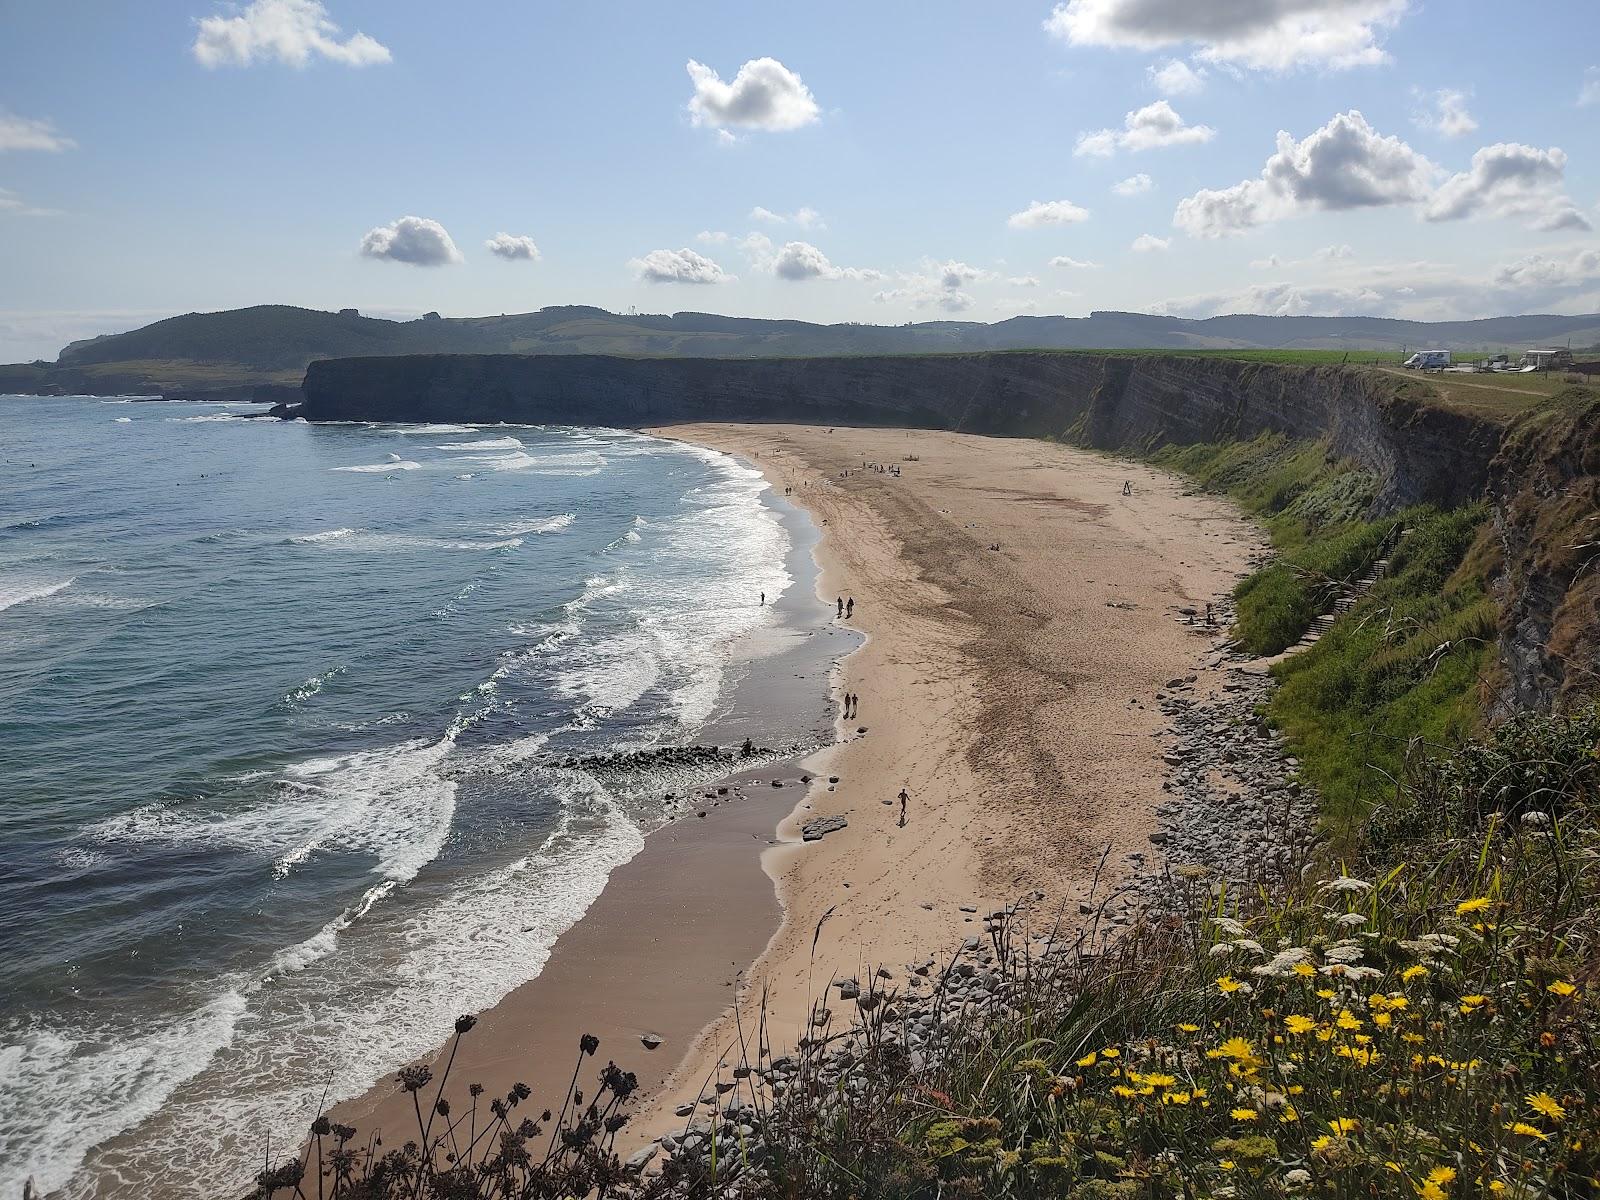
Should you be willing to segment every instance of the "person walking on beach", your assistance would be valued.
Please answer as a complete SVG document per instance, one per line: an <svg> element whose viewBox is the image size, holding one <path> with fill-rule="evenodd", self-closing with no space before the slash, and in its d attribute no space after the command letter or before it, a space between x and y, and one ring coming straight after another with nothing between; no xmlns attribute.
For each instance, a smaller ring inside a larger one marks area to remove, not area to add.
<svg viewBox="0 0 1600 1200"><path fill-rule="evenodd" d="M853 615L854 599L853 601L853 596L847 600L845 612L845 618L850 619Z"/></svg>
<svg viewBox="0 0 1600 1200"><path fill-rule="evenodd" d="M1122 496L1131 496L1131 481L1125 480L1122 491Z"/></svg>
<svg viewBox="0 0 1600 1200"><path fill-rule="evenodd" d="M836 597L836 608L837 606L836 618L842 619L844 612L844 602L842 597Z"/></svg>
<svg viewBox="0 0 1600 1200"><path fill-rule="evenodd" d="M765 594L763 590L760 594L760 606L764 606L765 602Z"/></svg>
<svg viewBox="0 0 1600 1200"><path fill-rule="evenodd" d="M898 797L900 806L899 827L904 828L907 823L907 807L909 795L905 787L902 787Z"/></svg>

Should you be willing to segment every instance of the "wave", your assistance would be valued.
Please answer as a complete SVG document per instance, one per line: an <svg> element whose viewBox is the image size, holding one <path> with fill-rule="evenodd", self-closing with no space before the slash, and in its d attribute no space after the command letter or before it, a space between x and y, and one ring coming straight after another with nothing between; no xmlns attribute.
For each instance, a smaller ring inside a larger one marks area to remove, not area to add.
<svg viewBox="0 0 1600 1200"><path fill-rule="evenodd" d="M291 707L295 707L320 693L328 682L345 673L346 667L341 664L311 677L284 696L283 703Z"/></svg>
<svg viewBox="0 0 1600 1200"><path fill-rule="evenodd" d="M479 432L479 426L440 423L438 424L403 425L389 427L388 432L401 435L459 435Z"/></svg>
<svg viewBox="0 0 1600 1200"><path fill-rule="evenodd" d="M467 450L485 451L492 450L519 450L525 444L517 438L509 437L482 439L473 441L442 444L434 448L448 451Z"/></svg>
<svg viewBox="0 0 1600 1200"><path fill-rule="evenodd" d="M421 469L421 464L413 460L402 459L397 456L390 456L389 460L382 463L355 465L331 468L332 471L355 473L385 473L397 471L409 471Z"/></svg>
<svg viewBox="0 0 1600 1200"><path fill-rule="evenodd" d="M490 533L500 537L515 537L553 532L566 528L572 524L575 519L575 513L565 513L556 516L522 521L514 521L490 528Z"/></svg>
<svg viewBox="0 0 1600 1200"><path fill-rule="evenodd" d="M355 533L354 529L342 527L304 535L292 536L287 540L293 544L315 544L347 537Z"/></svg>
<svg viewBox="0 0 1600 1200"><path fill-rule="evenodd" d="M292 544L321 545L343 551L379 553L383 552L433 550L492 551L515 549L523 544L521 537L512 535L493 539L459 539L422 535L377 533L354 529L343 528L290 537L287 541Z"/></svg>
<svg viewBox="0 0 1600 1200"><path fill-rule="evenodd" d="M77 577L70 577L64 580L50 583L32 581L10 584L0 583L0 611L47 598L63 591L71 586Z"/></svg>
<svg viewBox="0 0 1600 1200"><path fill-rule="evenodd" d="M223 412L221 413L211 413L193 416L172 418L166 420L184 423L197 423L235 421L248 419L238 414Z"/></svg>
<svg viewBox="0 0 1600 1200"><path fill-rule="evenodd" d="M592 451L582 450L571 453L532 455L520 449L506 454L488 455L463 455L456 461L480 464L493 471L533 471L540 474L561 475L594 475L606 466L606 459Z"/></svg>
<svg viewBox="0 0 1600 1200"><path fill-rule="evenodd" d="M118 417L114 419L114 423L132 423L134 420L130 417Z"/></svg>

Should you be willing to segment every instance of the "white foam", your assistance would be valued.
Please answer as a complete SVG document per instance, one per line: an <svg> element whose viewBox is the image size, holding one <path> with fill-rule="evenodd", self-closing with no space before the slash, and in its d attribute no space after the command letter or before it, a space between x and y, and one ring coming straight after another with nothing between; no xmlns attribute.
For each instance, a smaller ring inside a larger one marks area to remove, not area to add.
<svg viewBox="0 0 1600 1200"><path fill-rule="evenodd" d="M490 532L501 537L513 537L553 532L566 528L572 524L576 515L570 512L551 517L509 522L492 528Z"/></svg>
<svg viewBox="0 0 1600 1200"><path fill-rule="evenodd" d="M346 668L341 664L311 677L284 696L284 703L292 707L296 706L320 693L329 681L344 673Z"/></svg>
<svg viewBox="0 0 1600 1200"><path fill-rule="evenodd" d="M437 424L403 425L389 427L390 432L403 435L429 435L433 436L452 435L459 435L479 432L478 426L441 423Z"/></svg>
<svg viewBox="0 0 1600 1200"><path fill-rule="evenodd" d="M409 471L421 469L421 464L415 461L401 459L375 464L365 464L331 468L332 471L355 473L385 473L395 471Z"/></svg>
<svg viewBox="0 0 1600 1200"><path fill-rule="evenodd" d="M289 539L290 543L301 544L314 544L346 537L351 535L356 531L350 528L342 527L309 534L294 536Z"/></svg>
<svg viewBox="0 0 1600 1200"><path fill-rule="evenodd" d="M132 423L133 419L130 417L118 417L114 419L114 423Z"/></svg>
<svg viewBox="0 0 1600 1200"><path fill-rule="evenodd" d="M476 440L466 442L450 443L438 445L436 449L451 451L464 450L486 451L493 450L520 450L524 444L520 439L509 437Z"/></svg>
<svg viewBox="0 0 1600 1200"><path fill-rule="evenodd" d="M63 591L74 583L76 576L47 583L35 580L6 583L0 581L0 611L47 598Z"/></svg>
<svg viewBox="0 0 1600 1200"><path fill-rule="evenodd" d="M595 475L606 466L604 457L590 450L534 456L521 449L503 454L477 455L462 455L457 461L479 464L493 471L531 471L538 474L559 475Z"/></svg>

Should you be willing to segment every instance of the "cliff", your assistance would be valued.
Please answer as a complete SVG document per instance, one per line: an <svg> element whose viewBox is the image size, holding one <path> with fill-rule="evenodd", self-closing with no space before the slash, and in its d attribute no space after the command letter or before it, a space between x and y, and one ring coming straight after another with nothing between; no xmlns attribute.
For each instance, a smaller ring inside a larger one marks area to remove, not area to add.
<svg viewBox="0 0 1600 1200"><path fill-rule="evenodd" d="M634 426L695 420L770 421L929 427L993 435L1054 436L1104 450L1147 451L1163 445L1246 439L1268 432L1327 443L1330 453L1356 461L1381 480L1379 506L1388 509L1424 500L1450 506L1480 496L1502 431L1498 423L1413 400L1408 382L1357 368L1292 366L1174 355L1026 352L782 359L646 359L593 356L438 355L327 360L311 363L303 385L304 403L292 412L311 420L494 421Z"/></svg>
<svg viewBox="0 0 1600 1200"><path fill-rule="evenodd" d="M1576 389L1550 407L1519 422L1509 433L1491 468L1488 490L1504 565L1499 581L1501 666L1504 673L1492 705L1500 715L1524 709L1560 709L1600 688L1600 401L1587 391Z"/></svg>

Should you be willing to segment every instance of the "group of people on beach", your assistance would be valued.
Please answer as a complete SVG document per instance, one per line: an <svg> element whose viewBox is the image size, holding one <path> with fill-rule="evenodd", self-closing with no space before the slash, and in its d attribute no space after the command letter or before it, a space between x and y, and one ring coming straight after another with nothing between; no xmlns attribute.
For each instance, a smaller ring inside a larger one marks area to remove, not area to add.
<svg viewBox="0 0 1600 1200"><path fill-rule="evenodd" d="M846 693L844 697L844 704L843 717L847 719L853 718L858 716L859 695L852 693Z"/></svg>
<svg viewBox="0 0 1600 1200"><path fill-rule="evenodd" d="M853 596L847 600L842 597L836 597L836 619L848 619L853 616L854 601Z"/></svg>

